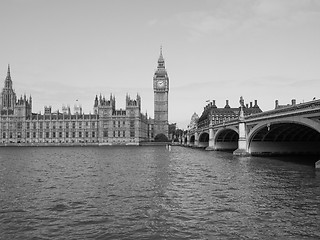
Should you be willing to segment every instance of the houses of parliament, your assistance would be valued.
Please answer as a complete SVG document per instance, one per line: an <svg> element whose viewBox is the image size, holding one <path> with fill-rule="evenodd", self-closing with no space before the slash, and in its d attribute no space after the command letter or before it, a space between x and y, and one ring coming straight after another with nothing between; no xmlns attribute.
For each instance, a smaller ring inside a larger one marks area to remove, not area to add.
<svg viewBox="0 0 320 240"><path fill-rule="evenodd" d="M154 120L141 112L141 97L137 94L136 98L132 99L129 95L126 96L125 109L116 109L116 98L111 94L109 98L102 96L95 96L93 106L93 113L87 114L83 113L81 107L76 105L72 113L69 107L63 107L61 111L52 112L51 107L44 107L44 113L32 113L32 97L26 97L26 95L18 97L13 89L13 84L9 65L0 98L0 146L12 146L27 145L25 146L67 145L138 145L143 142L154 141L158 136L162 136L168 137L168 103L169 81L161 48L157 68L153 77L154 103Z"/></svg>

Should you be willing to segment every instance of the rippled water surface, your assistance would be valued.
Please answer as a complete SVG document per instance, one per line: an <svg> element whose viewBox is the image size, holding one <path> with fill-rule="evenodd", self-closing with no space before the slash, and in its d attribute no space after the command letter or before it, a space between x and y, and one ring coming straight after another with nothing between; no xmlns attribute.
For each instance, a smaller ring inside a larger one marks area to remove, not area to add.
<svg viewBox="0 0 320 240"><path fill-rule="evenodd" d="M229 153L205 151L174 146L170 152L164 147L78 147L0 148L0 239L320 239L320 173L311 166L265 158L252 157L244 158L236 157Z"/></svg>

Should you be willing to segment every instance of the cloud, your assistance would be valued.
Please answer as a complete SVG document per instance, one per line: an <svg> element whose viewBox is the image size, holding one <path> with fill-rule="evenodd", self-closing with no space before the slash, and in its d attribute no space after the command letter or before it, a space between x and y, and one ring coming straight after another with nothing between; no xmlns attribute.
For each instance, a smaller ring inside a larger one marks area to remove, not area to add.
<svg viewBox="0 0 320 240"><path fill-rule="evenodd" d="M147 25L148 27L152 27L158 23L158 20L156 19L152 19L148 21L147 20Z"/></svg>
<svg viewBox="0 0 320 240"><path fill-rule="evenodd" d="M320 1L308 0L281 0L234 0L232 1L207 1L207 10L197 11L189 11L176 14L175 18L180 25L185 28L189 36L189 41L197 41L209 35L219 36L223 36L227 34L233 34L238 32L256 29L268 26L275 26L279 27L288 25L295 26L295 24L304 24L307 22L311 22L315 19L309 16L316 15L320 18Z"/></svg>

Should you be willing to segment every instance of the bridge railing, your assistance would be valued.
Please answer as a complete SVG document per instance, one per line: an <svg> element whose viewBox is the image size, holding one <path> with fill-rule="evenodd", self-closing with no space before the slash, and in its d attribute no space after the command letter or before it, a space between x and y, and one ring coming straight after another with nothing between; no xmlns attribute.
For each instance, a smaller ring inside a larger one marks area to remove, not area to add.
<svg viewBox="0 0 320 240"><path fill-rule="evenodd" d="M234 124L239 122L239 119L237 118L233 119L223 122L214 124L211 125L214 127L222 127L227 126L234 125Z"/></svg>

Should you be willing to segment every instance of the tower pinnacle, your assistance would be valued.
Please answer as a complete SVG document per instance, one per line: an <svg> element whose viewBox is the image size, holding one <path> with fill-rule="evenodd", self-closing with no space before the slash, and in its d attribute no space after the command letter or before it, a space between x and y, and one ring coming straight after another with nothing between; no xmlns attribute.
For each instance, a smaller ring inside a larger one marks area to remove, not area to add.
<svg viewBox="0 0 320 240"><path fill-rule="evenodd" d="M165 63L162 52L162 46L160 46L160 55L158 61L158 69L161 68L165 68Z"/></svg>
<svg viewBox="0 0 320 240"><path fill-rule="evenodd" d="M5 78L9 80L10 79L11 81L10 68L10 64L8 64L7 77Z"/></svg>

